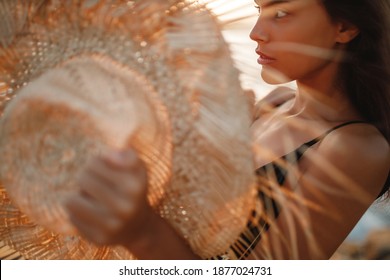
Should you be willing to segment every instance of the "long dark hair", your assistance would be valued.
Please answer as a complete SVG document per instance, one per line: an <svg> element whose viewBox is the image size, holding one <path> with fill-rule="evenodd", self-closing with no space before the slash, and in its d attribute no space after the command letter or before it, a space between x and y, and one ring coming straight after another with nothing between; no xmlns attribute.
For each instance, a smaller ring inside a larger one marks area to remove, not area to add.
<svg viewBox="0 0 390 280"><path fill-rule="evenodd" d="M350 101L363 117L378 128L389 143L390 135L390 21L390 0L321 0L321 1L332 20L337 21L342 20L354 25L360 30L359 35L350 42L347 47L347 58L341 66L339 74L340 80L340 84L345 91ZM390 175L380 195L387 193L387 197L390 197Z"/></svg>

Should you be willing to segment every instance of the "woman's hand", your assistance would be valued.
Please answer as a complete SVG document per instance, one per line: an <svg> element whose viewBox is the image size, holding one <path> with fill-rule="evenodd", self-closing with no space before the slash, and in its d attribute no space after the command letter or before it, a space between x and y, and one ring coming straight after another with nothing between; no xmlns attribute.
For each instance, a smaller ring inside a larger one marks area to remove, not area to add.
<svg viewBox="0 0 390 280"><path fill-rule="evenodd" d="M258 119L261 115L265 114L270 112L287 101L293 99L295 96L295 90L291 88L285 86L281 86L276 88L270 92L264 97L257 102L254 107L253 112L254 120Z"/></svg>
<svg viewBox="0 0 390 280"><path fill-rule="evenodd" d="M114 244L129 245L136 243L142 238L145 227L155 214L149 205L146 198L147 188L147 181L146 168L135 152L131 150L124 151L114 151L95 158L91 159L86 168L81 174L77 182L80 187L80 193L69 200L66 204L69 214L71 220L81 234L86 238L95 243L103 245L110 245Z"/></svg>
<svg viewBox="0 0 390 280"><path fill-rule="evenodd" d="M102 245L121 245L125 247L139 259L194 259L199 258L192 251L185 240L173 229L167 221L163 219L152 209L147 200L147 176L146 167L133 150L113 151L90 161L78 180L80 187L80 193L67 201L66 206L70 219L81 235L92 242Z"/></svg>

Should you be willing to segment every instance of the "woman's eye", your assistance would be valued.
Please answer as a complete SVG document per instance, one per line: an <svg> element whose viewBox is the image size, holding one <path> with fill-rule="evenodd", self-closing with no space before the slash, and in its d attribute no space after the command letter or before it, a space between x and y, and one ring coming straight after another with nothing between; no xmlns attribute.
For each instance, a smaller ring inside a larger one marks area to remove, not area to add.
<svg viewBox="0 0 390 280"><path fill-rule="evenodd" d="M280 19L278 18L282 18L288 15L287 14L285 11L283 11L280 10L276 12L275 17L275 18Z"/></svg>

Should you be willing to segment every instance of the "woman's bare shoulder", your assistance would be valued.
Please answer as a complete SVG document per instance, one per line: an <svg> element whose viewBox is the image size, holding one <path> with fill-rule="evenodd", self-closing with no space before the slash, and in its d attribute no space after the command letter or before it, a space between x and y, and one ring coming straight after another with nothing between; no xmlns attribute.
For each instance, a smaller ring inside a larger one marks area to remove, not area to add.
<svg viewBox="0 0 390 280"><path fill-rule="evenodd" d="M318 157L322 159L332 166L335 172L339 171L345 176L350 178L371 194L375 196L383 185L388 175L390 164L390 149L389 144L382 134L373 126L369 124L355 124L346 126L334 131L327 136L316 151ZM314 165L312 168L316 168Z"/></svg>
<svg viewBox="0 0 390 280"><path fill-rule="evenodd" d="M363 123L361 124L356 124L343 127L329 134L323 141L321 150L329 156L337 157L339 155L348 156L348 159L355 159L364 160L363 162L379 165L382 165L389 162L389 153L390 149L389 144L382 134L372 125Z"/></svg>
<svg viewBox="0 0 390 280"><path fill-rule="evenodd" d="M303 240L299 245L304 257L329 258L345 238L378 195L384 184L389 171L390 163L390 151L389 144L376 128L367 124L354 124L336 130L327 135L317 147L306 152L304 158L304 169L295 192L300 194L301 198L305 205L312 205L307 207L308 219L311 224L312 236L315 236L322 253L314 252L307 246L307 242ZM303 236L307 229L302 229Z"/></svg>

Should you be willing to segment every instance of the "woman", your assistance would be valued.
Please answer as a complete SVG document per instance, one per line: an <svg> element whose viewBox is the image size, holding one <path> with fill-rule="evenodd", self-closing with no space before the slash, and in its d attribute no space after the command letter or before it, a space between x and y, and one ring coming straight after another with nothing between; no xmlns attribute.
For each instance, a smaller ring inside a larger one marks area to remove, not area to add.
<svg viewBox="0 0 390 280"><path fill-rule="evenodd" d="M389 184L385 183L389 173L390 162L389 135L390 128L389 53L389 1L385 0L290 0L284 1L258 0L259 17L249 37L257 43L258 62L262 65L261 77L269 84L297 80L296 96L270 112L262 115L252 124L259 188L258 205L248 223L248 228L232 242L230 249L215 258L329 259L373 201L379 196L388 194ZM67 206L72 220L81 233L92 241L102 244L123 244L140 259L196 258L184 241L176 234L168 224L154 213L146 202L146 172L134 151L112 152L94 160L79 181L83 194L67 202ZM100 198L95 200L88 199L92 196Z"/></svg>

